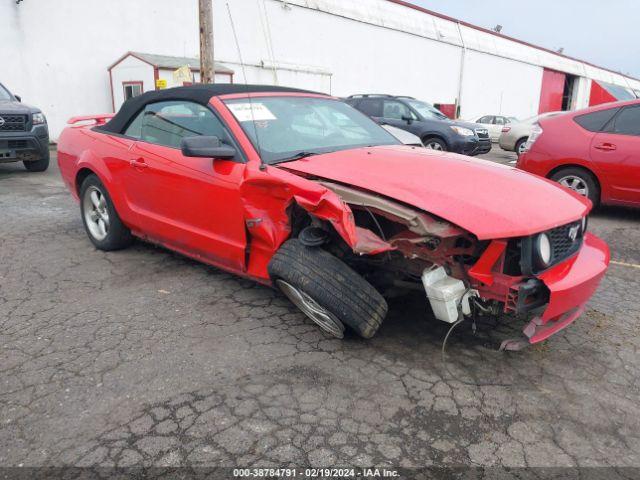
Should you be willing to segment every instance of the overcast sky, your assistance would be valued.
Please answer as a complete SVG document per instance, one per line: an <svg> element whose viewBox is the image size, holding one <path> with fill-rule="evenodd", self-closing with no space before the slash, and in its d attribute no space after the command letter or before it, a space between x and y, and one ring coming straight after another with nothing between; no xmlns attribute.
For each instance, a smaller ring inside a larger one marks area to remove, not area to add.
<svg viewBox="0 0 640 480"><path fill-rule="evenodd" d="M476 0L410 0L411 2L437 12L447 15L487 28L492 28L498 24L502 25L504 34L554 50L564 46L564 54L585 60L592 63L640 78L640 0L492 0L488 1Z"/></svg>

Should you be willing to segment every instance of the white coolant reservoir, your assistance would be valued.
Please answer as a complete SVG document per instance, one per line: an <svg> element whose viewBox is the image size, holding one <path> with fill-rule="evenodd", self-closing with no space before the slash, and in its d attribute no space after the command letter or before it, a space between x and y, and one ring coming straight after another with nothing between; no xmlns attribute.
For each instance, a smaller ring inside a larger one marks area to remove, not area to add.
<svg viewBox="0 0 640 480"><path fill-rule="evenodd" d="M458 306L460 305L464 314L470 315L469 296L464 294L468 291L463 282L448 275L443 267L436 267L438 268L425 269L422 275L422 281L433 312L437 319L450 323L454 323L458 318Z"/></svg>

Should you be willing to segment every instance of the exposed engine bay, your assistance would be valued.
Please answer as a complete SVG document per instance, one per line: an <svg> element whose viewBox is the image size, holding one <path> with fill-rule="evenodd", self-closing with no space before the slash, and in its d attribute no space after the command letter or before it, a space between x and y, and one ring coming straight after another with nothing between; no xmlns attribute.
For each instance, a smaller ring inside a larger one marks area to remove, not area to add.
<svg viewBox="0 0 640 480"><path fill-rule="evenodd" d="M375 194L328 181L318 181L324 186L338 195L352 210L359 242L351 249L334 234L327 247L379 289L389 294L399 290L408 289L425 291L436 319L449 323L457 322L460 313L466 316L478 311L484 314L497 315L504 313L524 313L543 308L549 300L548 290L540 280L523 275L518 267L520 258L510 258L519 245L512 245L509 250L509 241L480 241L472 234L444 220ZM317 232L327 222L321 222L312 227L315 233L303 232L300 238L309 245L317 244L322 234Z"/></svg>

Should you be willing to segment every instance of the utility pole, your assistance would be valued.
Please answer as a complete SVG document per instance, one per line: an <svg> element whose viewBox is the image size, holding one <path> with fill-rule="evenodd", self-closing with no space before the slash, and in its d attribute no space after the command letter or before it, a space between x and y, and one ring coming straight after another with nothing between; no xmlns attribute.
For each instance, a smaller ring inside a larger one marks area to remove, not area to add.
<svg viewBox="0 0 640 480"><path fill-rule="evenodd" d="M212 4L213 0L198 0L199 4L199 21L200 43L200 67L201 83L215 83L215 78L213 32L213 19Z"/></svg>

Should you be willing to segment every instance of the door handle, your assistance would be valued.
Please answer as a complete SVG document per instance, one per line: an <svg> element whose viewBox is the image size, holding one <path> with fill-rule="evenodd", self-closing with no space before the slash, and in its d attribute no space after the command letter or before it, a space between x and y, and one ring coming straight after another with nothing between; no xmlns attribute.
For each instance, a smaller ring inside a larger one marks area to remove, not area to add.
<svg viewBox="0 0 640 480"><path fill-rule="evenodd" d="M617 149L616 145L609 143L604 143L596 145L595 144L594 148L604 151L613 151Z"/></svg>
<svg viewBox="0 0 640 480"><path fill-rule="evenodd" d="M130 160L130 166L135 168L138 169L144 169L148 168L148 166L144 161L144 159L140 158L138 159L134 159Z"/></svg>

